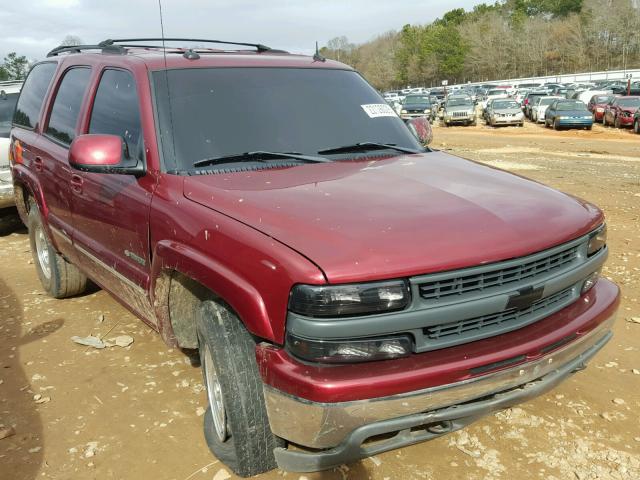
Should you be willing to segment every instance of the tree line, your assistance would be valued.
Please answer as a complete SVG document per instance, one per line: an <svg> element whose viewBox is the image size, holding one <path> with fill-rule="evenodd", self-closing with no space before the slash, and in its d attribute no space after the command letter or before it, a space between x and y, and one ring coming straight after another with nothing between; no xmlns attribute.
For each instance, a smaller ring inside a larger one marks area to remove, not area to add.
<svg viewBox="0 0 640 480"><path fill-rule="evenodd" d="M452 83L462 83L579 72L627 69L640 66L640 0L500 0L493 4L479 4L471 10L453 9L429 24L406 25L399 31L386 32L365 43L357 45L349 42L346 36L331 39L321 50L322 55L351 65L361 72L376 88L387 89L407 86L435 86L445 79Z"/></svg>

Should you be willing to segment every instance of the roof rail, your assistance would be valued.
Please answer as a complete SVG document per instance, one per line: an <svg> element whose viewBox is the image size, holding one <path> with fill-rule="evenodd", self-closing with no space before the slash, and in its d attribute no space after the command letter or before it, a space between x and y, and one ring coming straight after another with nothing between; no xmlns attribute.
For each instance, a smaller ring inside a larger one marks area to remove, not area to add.
<svg viewBox="0 0 640 480"><path fill-rule="evenodd" d="M83 45L63 46L59 46L55 48L48 52L47 57L57 56L58 54L67 52L70 53L80 53L84 50L100 50L104 53L126 54L126 50L123 46L117 45L107 44L103 44L104 42L99 43L101 44L93 45Z"/></svg>
<svg viewBox="0 0 640 480"><path fill-rule="evenodd" d="M139 42L155 42L153 41L161 42L176 42L174 41L185 42L212 43L230 45L254 47L259 52L264 52L272 50L270 47L262 44L228 41L208 39L175 38L131 38L127 39L109 39L99 43L102 46L114 46L118 43ZM137 45L127 45L132 47ZM161 47L163 46L155 46L155 48Z"/></svg>

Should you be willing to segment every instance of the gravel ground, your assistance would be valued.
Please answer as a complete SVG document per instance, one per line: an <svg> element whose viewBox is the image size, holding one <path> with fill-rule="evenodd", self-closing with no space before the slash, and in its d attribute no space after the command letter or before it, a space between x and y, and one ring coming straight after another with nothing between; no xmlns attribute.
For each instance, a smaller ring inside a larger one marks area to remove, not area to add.
<svg viewBox="0 0 640 480"><path fill-rule="evenodd" d="M219 480L235 477L207 451L201 430L203 408L206 404L200 372L181 351L167 349L158 336L102 291L58 302L42 294L31 259L25 231L0 238L0 438L0 467L0 480L62 479ZM274 471L259 477L266 479L451 479L640 479L640 322L640 283L640 138L629 132L595 126L593 131L551 131L528 123L524 128L434 127L434 147L532 178L598 204L607 213L611 255L604 274L622 286L623 298L614 338L586 369L543 397L486 418L464 430L436 440L387 453L328 472L303 475ZM72 343L70 337L91 334L112 338L125 334L135 338L132 345L98 350Z"/></svg>

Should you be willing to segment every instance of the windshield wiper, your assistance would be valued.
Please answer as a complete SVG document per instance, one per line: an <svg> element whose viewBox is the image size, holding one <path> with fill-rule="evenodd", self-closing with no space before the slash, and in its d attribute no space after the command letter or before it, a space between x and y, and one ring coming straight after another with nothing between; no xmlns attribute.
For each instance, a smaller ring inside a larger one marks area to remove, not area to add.
<svg viewBox="0 0 640 480"><path fill-rule="evenodd" d="M421 151L413 149L398 146L394 144L389 144L373 142L363 142L355 144L337 147L321 150L316 153L321 154L333 154L354 152L376 150L380 150L391 149L405 153L415 154L416 153L422 153Z"/></svg>
<svg viewBox="0 0 640 480"><path fill-rule="evenodd" d="M283 159L289 159L296 160L308 163L322 163L329 162L332 160L321 157L305 155L297 152L280 152L258 151L254 151L237 154L227 155L219 157L205 159L197 161L193 164L193 167L198 167L214 165L237 162L252 161L259 161Z"/></svg>

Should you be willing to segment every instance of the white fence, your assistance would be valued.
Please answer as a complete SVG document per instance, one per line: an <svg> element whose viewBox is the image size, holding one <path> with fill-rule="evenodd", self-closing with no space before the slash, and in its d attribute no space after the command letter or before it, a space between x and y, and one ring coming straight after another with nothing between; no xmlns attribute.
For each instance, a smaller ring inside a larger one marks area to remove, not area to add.
<svg viewBox="0 0 640 480"><path fill-rule="evenodd" d="M469 85L489 84L498 85L509 85L525 83L551 83L556 82L560 83L579 82L586 82L598 80L624 80L630 78L633 80L640 80L640 69L628 69L624 70L618 70L595 72L578 73L570 74L535 77L517 78L498 80L494 80L486 82L474 82Z"/></svg>

